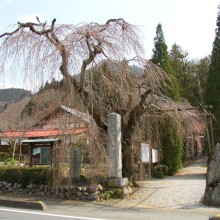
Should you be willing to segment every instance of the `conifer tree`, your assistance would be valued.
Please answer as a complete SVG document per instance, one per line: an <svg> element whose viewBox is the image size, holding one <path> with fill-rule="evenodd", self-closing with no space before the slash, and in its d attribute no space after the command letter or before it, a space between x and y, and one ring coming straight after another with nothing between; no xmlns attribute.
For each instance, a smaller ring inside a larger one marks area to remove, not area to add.
<svg viewBox="0 0 220 220"><path fill-rule="evenodd" d="M214 114L216 118L216 124L215 122L213 133L214 131L214 136L215 142L220 142L220 4L218 7L218 11L216 25L217 27L215 31L215 38L213 43L213 47L211 55L211 63L210 63L208 79L205 94L205 98L206 104L212 105L212 111Z"/></svg>
<svg viewBox="0 0 220 220"><path fill-rule="evenodd" d="M153 63L157 64L159 66L166 72L171 76L172 80L173 87L172 91L170 91L171 98L172 98L177 101L180 99L179 87L176 78L176 74L171 64L170 57L168 52L168 48L165 42L164 33L163 35L162 25L159 23L156 28L156 36L154 39L154 46L152 59L151 59Z"/></svg>
<svg viewBox="0 0 220 220"><path fill-rule="evenodd" d="M182 138L177 135L176 129L172 130L172 132L168 131L168 128L171 128L173 124L172 122L166 121L162 127L165 126L166 128L162 133L161 139L162 149L161 147L162 153L162 163L168 166L169 170L169 174L172 175L181 167L182 149L183 149L182 142ZM172 87L169 92L169 96L176 101L179 101L180 97L180 96L179 86L176 79L176 74L171 64L171 61L167 45L166 45L164 36L161 23L160 25L159 23L156 29L156 36L154 39L154 47L153 51L152 62L156 64L161 67L164 71L168 73L172 80Z"/></svg>

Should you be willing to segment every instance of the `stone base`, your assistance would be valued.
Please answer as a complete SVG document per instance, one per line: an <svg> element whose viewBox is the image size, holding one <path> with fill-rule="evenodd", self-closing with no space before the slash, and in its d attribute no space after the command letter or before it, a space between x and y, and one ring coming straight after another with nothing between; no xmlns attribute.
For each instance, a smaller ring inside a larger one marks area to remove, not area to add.
<svg viewBox="0 0 220 220"><path fill-rule="evenodd" d="M127 186L128 186L128 178L121 178L119 179L108 179L107 182L107 186L113 188L123 188Z"/></svg>

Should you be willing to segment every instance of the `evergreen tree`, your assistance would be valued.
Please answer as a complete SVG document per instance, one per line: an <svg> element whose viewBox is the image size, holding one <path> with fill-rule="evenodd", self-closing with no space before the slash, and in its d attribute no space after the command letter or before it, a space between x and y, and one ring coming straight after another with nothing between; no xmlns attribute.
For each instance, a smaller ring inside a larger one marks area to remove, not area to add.
<svg viewBox="0 0 220 220"><path fill-rule="evenodd" d="M198 106L201 102L200 96L198 91L199 91L197 79L197 74L199 74L200 82L202 89L204 90L206 86L208 73L209 71L210 59L209 57L205 57L197 61L189 61L188 58L188 54L185 50L184 52L181 47L175 43L172 47L170 54L171 64L174 69L176 73L176 77L180 90L180 96L188 100L190 104L194 106Z"/></svg>
<svg viewBox="0 0 220 220"><path fill-rule="evenodd" d="M183 146L183 138L179 132L178 131L178 126L174 119L170 118L166 118L162 126L161 138L162 137L161 141L162 149L162 158L161 163L164 165L168 166L169 170L168 174L171 175L175 174L182 166Z"/></svg>
<svg viewBox="0 0 220 220"><path fill-rule="evenodd" d="M208 56L203 58L202 58L197 65L197 71L200 75L200 80L201 86L205 92L206 89L207 81L209 73L210 61L211 63L210 57Z"/></svg>
<svg viewBox="0 0 220 220"><path fill-rule="evenodd" d="M172 98L177 101L180 99L179 87L176 79L176 75L174 70L171 64L170 57L168 52L168 48L165 42L164 33L163 35L162 25L159 23L156 29L156 36L154 39L154 46L152 59L151 59L153 63L157 64L159 66L166 72L171 76L172 80L173 87L172 91L170 91L171 98Z"/></svg>
<svg viewBox="0 0 220 220"><path fill-rule="evenodd" d="M214 114L216 118L216 122L214 125L214 131L213 129L215 142L220 142L220 5L219 5L216 25L217 25L215 37L213 44L212 54L211 55L211 61L210 65L208 79L205 94L205 98L206 104L212 105L213 106L212 111Z"/></svg>
<svg viewBox="0 0 220 220"><path fill-rule="evenodd" d="M182 152L183 148L182 143L182 139L178 137L178 134L177 129L172 129L174 124L170 120L166 120L162 126L164 129L162 132L163 135L161 137L162 153L163 157L162 158L162 162L163 164L168 166L169 168L169 174L172 175L181 167L182 163L181 158L182 160ZM164 36L161 23L160 25L159 23L156 29L156 36L154 39L154 47L153 51L152 62L156 64L160 67L166 72L168 73L172 80L172 88L169 92L169 96L176 101L179 101L180 97L179 86L177 82L176 75L175 71L171 64L171 61L167 45L166 45Z"/></svg>
<svg viewBox="0 0 220 220"><path fill-rule="evenodd" d="M186 99L193 105L195 104L195 100L194 99L198 100L198 93L195 97L194 90L191 88L195 88L197 92L198 91L197 82L196 76L192 75L196 72L192 70L196 68L193 62L188 61L187 57L188 53L184 51L183 51L181 47L175 43L172 47L171 51L170 52L170 58L171 64L176 74L176 79L179 86L180 96Z"/></svg>
<svg viewBox="0 0 220 220"><path fill-rule="evenodd" d="M182 79L187 71L188 60L187 59L188 53L184 51L183 51L181 47L175 43L174 44L170 52L170 56L171 64L174 69L175 73L176 71L176 76L179 82L179 80L181 81L185 79Z"/></svg>

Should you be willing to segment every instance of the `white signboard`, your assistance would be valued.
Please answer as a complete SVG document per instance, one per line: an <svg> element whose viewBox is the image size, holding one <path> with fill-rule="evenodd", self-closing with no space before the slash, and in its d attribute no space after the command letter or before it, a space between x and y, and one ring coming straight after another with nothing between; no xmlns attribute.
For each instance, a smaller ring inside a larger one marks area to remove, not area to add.
<svg viewBox="0 0 220 220"><path fill-rule="evenodd" d="M157 163L158 161L158 150L154 149L152 149L152 163Z"/></svg>
<svg viewBox="0 0 220 220"><path fill-rule="evenodd" d="M149 162L149 157L150 153L149 150L150 152L149 144L141 143L141 148L142 162L145 163Z"/></svg>

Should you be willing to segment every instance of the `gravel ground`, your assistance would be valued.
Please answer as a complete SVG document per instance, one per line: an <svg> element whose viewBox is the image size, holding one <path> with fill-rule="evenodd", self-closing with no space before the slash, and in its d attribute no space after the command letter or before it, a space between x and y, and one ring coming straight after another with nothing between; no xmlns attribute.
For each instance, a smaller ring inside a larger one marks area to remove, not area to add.
<svg viewBox="0 0 220 220"><path fill-rule="evenodd" d="M188 166L184 168L175 176L162 179L153 179L149 181L145 181L139 182L141 187L131 196L130 200L135 200L138 206L144 206L162 208L191 208L201 206L201 200L203 196L205 188L205 176L207 168L206 165L206 161L203 159L201 159L196 161Z"/></svg>
<svg viewBox="0 0 220 220"><path fill-rule="evenodd" d="M204 194L206 182L206 169L207 171L206 163L206 159L198 159L182 169L174 176L162 179L153 179L146 181L140 181L137 183L141 186L135 189L134 193L127 199L110 201L111 205L122 207L137 208L160 208L183 209L212 209L216 210L216 208L212 208L204 206L201 202Z"/></svg>

